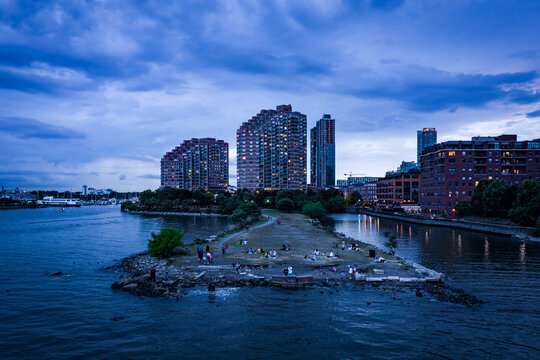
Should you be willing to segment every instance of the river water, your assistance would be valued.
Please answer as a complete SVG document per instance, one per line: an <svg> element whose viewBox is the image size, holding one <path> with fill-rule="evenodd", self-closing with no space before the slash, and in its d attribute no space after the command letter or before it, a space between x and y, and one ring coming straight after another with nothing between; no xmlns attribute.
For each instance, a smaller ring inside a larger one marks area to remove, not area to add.
<svg viewBox="0 0 540 360"><path fill-rule="evenodd" d="M78 358L175 359L182 358L355 358L370 359L407 358L540 358L540 245L464 231L424 227L354 215L335 216L337 230L378 246L384 243L383 230L398 234L398 253L447 275L449 284L461 288L487 302L472 308L434 301L427 296L418 299L412 291L400 292L367 286L343 287L339 291L315 288L303 291L294 291L266 288L218 289L216 299L209 299L206 289L194 289L178 300L141 298L109 289L110 285L122 274L105 268L121 258L144 250L151 232L166 226L179 226L185 229L187 241L215 233L226 227L226 220L219 218L189 217L146 217L122 214L116 206L68 208L63 213L54 208L12 210L0 212L0 357L17 359ZM60 270L66 275L52 278L46 275Z"/></svg>

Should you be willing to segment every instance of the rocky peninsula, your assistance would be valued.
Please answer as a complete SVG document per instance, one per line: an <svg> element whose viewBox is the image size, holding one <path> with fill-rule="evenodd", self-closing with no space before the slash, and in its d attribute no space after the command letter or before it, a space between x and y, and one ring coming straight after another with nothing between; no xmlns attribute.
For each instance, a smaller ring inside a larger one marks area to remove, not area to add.
<svg viewBox="0 0 540 360"><path fill-rule="evenodd" d="M460 290L451 288L443 283L443 275L402 258L385 252L372 246L331 231L300 213L286 213L275 210L265 210L263 216L266 221L251 228L240 231L203 244L204 249L208 246L215 256L212 263L200 263L197 254L197 244L183 246L183 254L170 259L161 259L142 254L126 258L113 268L125 272L128 276L115 283L110 287L141 296L179 298L189 288L200 286L210 290L219 287L280 286L279 279L283 279L285 268L293 271L287 277L302 276L310 279L309 283L302 286L336 287L343 286L374 286L403 291L414 291L417 296L429 296L437 300L470 306L482 302ZM156 274L155 281L150 275L153 268ZM228 248L224 255L222 248L226 243ZM376 258L383 261L374 261L373 250Z"/></svg>

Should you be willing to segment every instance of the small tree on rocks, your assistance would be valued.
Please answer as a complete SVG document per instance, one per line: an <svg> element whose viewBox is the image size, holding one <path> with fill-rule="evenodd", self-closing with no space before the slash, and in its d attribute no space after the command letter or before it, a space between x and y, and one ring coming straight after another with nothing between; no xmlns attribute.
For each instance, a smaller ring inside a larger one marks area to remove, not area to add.
<svg viewBox="0 0 540 360"><path fill-rule="evenodd" d="M162 228L159 234L151 233L152 238L148 242L148 252L151 256L160 257L171 257L173 254L173 249L180 246L184 245L180 239L185 235L180 228L176 229L177 228Z"/></svg>

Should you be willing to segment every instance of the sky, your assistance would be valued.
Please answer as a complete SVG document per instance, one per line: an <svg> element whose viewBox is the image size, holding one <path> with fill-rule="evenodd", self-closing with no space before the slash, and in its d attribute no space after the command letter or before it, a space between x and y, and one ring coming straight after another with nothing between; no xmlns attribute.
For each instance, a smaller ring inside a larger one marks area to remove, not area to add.
<svg viewBox="0 0 540 360"><path fill-rule="evenodd" d="M236 183L236 129L261 110L287 104L308 116L308 129L327 112L336 120L336 178L345 178L344 173L379 176L416 157L416 131L424 127L436 127L439 141L468 140L475 135L517 134L519 140L540 138L540 1L457 0L257 1L22 1L0 0L0 185L25 189L54 189L80 191L82 185L128 192L159 188L160 158L184 140L196 137L213 137L229 142L231 185Z"/></svg>

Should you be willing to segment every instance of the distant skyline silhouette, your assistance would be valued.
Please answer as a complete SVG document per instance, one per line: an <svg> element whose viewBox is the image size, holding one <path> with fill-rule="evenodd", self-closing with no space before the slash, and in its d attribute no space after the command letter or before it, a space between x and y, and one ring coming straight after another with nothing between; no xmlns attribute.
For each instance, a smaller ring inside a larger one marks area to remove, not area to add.
<svg viewBox="0 0 540 360"><path fill-rule="evenodd" d="M381 177L404 161L416 161L416 131L426 127L436 127L439 141L458 139L468 140L475 135L517 134L520 140L540 138L540 1L341 1L177 2L87 1L59 2L22 2L0 0L0 184L8 188L78 190L84 185L121 191L154 189L159 186L161 156L187 138L212 137L229 142L231 185L236 183L236 129L262 109L271 109L285 103L308 116L308 129L326 113L336 120L336 179L349 172Z"/></svg>

